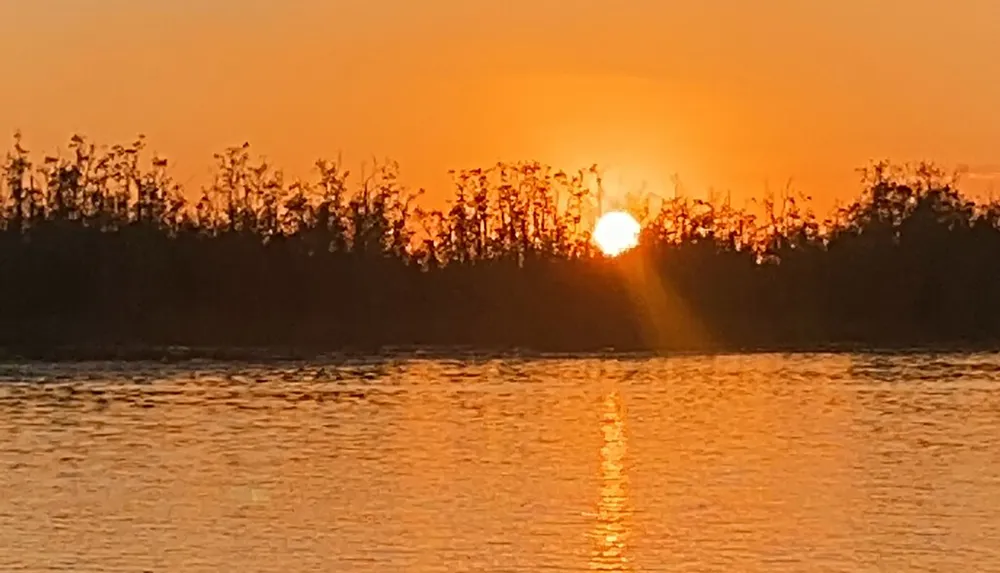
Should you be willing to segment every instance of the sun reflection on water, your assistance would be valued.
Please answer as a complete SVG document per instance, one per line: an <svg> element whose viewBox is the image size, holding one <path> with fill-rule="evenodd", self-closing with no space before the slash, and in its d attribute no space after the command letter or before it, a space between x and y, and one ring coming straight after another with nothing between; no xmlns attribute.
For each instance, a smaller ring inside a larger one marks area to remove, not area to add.
<svg viewBox="0 0 1000 573"><path fill-rule="evenodd" d="M605 399L602 420L603 444L601 448L601 494L597 509L595 529L592 534L595 547L592 554L591 569L598 571L633 571L628 551L631 511L628 478L625 466L627 447L625 418L621 399L617 391L612 391Z"/></svg>

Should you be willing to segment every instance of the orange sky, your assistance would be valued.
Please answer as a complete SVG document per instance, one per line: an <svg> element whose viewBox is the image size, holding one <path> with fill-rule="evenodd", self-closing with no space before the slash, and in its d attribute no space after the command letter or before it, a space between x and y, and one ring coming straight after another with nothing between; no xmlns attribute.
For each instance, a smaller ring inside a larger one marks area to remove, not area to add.
<svg viewBox="0 0 1000 573"><path fill-rule="evenodd" d="M29 148L51 149L78 131L104 142L123 141L142 131L154 147L174 160L179 178L195 185L204 182L214 152L246 140L293 173L304 173L316 157L343 154L352 165L371 155L398 159L410 184L429 186L440 199L447 169L531 158L570 168L597 162L609 169L609 184L670 193L670 174L677 173L692 194L730 189L735 196L760 195L766 183L778 190L790 179L825 202L857 192L855 169L873 158L932 159L947 165L970 164L981 188L1000 167L1000 75L1000 3L993 0L842 0L835 2L792 0L496 0L0 0L0 51L5 57L0 95L0 132L24 131Z"/></svg>

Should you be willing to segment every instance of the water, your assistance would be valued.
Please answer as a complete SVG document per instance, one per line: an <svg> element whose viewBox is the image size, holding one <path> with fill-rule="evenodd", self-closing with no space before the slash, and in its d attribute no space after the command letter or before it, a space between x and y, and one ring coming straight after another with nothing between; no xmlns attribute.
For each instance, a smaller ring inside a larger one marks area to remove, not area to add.
<svg viewBox="0 0 1000 573"><path fill-rule="evenodd" d="M619 358L424 360L399 358L324 364L225 365L87 364L0 366L0 571L242 572L631 571L892 571L1000 571L1000 360L996 355L761 355L659 359Z"/></svg>

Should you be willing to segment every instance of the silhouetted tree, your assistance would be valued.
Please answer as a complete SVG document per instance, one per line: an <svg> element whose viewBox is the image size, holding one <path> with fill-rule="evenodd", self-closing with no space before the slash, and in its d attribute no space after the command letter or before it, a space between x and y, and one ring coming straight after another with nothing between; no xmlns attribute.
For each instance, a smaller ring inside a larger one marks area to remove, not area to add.
<svg viewBox="0 0 1000 573"><path fill-rule="evenodd" d="M604 258L591 243L590 230L607 202L597 166L567 174L530 161L453 172L453 196L444 211L419 209L420 194L401 185L397 163L374 163L355 183L339 161L318 161L312 179L291 181L243 144L217 154L215 176L192 205L170 175L168 161L147 154L144 137L124 146L101 147L75 135L64 152L33 160L19 135L3 159L0 198L0 345L15 346L78 344L292 345L331 348L393 344L460 344L554 348L709 348L854 342L868 344L991 343L1000 333L1000 203L973 201L959 192L956 179L931 165L899 166L881 162L862 170L862 195L821 221L809 207L809 198L789 190L738 209L729 199L657 198L640 192L620 199L643 224L641 246L616 259Z"/></svg>

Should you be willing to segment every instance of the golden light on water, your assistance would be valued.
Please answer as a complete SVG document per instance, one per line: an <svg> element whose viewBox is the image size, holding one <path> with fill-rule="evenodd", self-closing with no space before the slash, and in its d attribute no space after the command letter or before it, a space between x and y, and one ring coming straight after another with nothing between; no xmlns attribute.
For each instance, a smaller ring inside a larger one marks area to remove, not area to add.
<svg viewBox="0 0 1000 573"><path fill-rule="evenodd" d="M628 478L625 465L627 449L624 408L618 392L612 392L605 398L602 423L603 443L600 451L601 467L601 491L596 516L596 525L592 535L596 545L592 554L591 569L602 571L632 571L631 560L628 553L628 540L630 533L631 513Z"/></svg>
<svg viewBox="0 0 1000 573"><path fill-rule="evenodd" d="M604 254L610 256L617 256L638 245L641 226L632 215L623 211L612 211L601 216L596 225L593 234L594 241Z"/></svg>

